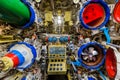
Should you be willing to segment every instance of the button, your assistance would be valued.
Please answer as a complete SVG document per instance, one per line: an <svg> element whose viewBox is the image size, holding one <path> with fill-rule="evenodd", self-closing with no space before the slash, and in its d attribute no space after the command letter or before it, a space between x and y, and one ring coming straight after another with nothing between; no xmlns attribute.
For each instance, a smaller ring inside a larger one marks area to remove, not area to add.
<svg viewBox="0 0 120 80"><path fill-rule="evenodd" d="M56 64L53 65L56 66Z"/></svg>
<svg viewBox="0 0 120 80"><path fill-rule="evenodd" d="M60 60L57 61L60 62Z"/></svg>
<svg viewBox="0 0 120 80"><path fill-rule="evenodd" d="M56 65L59 66L59 64Z"/></svg>
<svg viewBox="0 0 120 80"><path fill-rule="evenodd" d="M55 70L55 68L52 69Z"/></svg>
<svg viewBox="0 0 120 80"><path fill-rule="evenodd" d="M53 68L48 69L51 71L52 69Z"/></svg>
<svg viewBox="0 0 120 80"><path fill-rule="evenodd" d="M49 65L52 66L52 64Z"/></svg>
<svg viewBox="0 0 120 80"><path fill-rule="evenodd" d="M61 67L60 70L63 70Z"/></svg>
<svg viewBox="0 0 120 80"><path fill-rule="evenodd" d="M62 66L62 64L59 65Z"/></svg>
<svg viewBox="0 0 120 80"><path fill-rule="evenodd" d="M54 62L54 60L51 60L51 62Z"/></svg>
<svg viewBox="0 0 120 80"><path fill-rule="evenodd" d="M56 69L59 70L59 68Z"/></svg>

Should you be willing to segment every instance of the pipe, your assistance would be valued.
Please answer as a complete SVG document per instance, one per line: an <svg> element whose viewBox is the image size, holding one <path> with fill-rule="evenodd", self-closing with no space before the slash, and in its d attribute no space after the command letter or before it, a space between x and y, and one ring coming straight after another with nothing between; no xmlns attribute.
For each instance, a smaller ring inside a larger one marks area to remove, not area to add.
<svg viewBox="0 0 120 80"><path fill-rule="evenodd" d="M78 71L73 62L71 63L74 70L76 73Z"/></svg>
<svg viewBox="0 0 120 80"><path fill-rule="evenodd" d="M104 75L101 71L98 71L100 75L103 79L103 80L107 80L106 79Z"/></svg>
<svg viewBox="0 0 120 80"><path fill-rule="evenodd" d="M53 12L55 8L54 7L54 0L52 0L50 1Z"/></svg>
<svg viewBox="0 0 120 80"><path fill-rule="evenodd" d="M88 80L96 80L96 79L92 77L88 77Z"/></svg>
<svg viewBox="0 0 120 80"><path fill-rule="evenodd" d="M35 19L35 12L34 11L28 2L25 1L27 0L0 0L0 21L5 22L6 22L15 26L18 28L22 28L22 29L30 27L33 23Z"/></svg>
<svg viewBox="0 0 120 80"><path fill-rule="evenodd" d="M111 39L109 33L109 29L106 27L100 28L101 31L103 31L105 36L107 40L107 43L110 43L111 41Z"/></svg>
<svg viewBox="0 0 120 80"><path fill-rule="evenodd" d="M120 45L112 44L113 43L108 43L106 44L112 46L116 48L120 48Z"/></svg>

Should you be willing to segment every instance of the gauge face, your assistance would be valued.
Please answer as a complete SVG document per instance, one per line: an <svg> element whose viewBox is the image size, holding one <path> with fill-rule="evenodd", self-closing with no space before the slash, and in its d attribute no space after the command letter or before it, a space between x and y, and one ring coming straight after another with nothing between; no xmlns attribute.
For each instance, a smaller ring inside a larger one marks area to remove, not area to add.
<svg viewBox="0 0 120 80"><path fill-rule="evenodd" d="M65 48L63 47L51 47L49 51L50 51L50 54L65 54Z"/></svg>

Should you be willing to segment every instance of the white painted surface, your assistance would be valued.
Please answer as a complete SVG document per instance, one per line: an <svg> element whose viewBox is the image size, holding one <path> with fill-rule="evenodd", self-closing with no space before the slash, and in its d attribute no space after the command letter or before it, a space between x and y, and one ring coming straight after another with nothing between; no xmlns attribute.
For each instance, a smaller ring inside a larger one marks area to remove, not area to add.
<svg viewBox="0 0 120 80"><path fill-rule="evenodd" d="M20 66L17 67L23 67L24 68L31 64L31 62L33 58L33 53L32 53L30 48L23 44L17 44L11 48L10 51L15 50L19 51L24 57L25 59L24 63Z"/></svg>

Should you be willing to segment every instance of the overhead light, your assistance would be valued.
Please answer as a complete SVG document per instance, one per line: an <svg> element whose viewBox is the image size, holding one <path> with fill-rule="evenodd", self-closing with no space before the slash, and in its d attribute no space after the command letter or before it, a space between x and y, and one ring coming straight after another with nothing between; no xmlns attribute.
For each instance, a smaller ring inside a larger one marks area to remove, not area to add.
<svg viewBox="0 0 120 80"><path fill-rule="evenodd" d="M62 17L60 16L58 16L58 20L57 21L59 25L62 23Z"/></svg>
<svg viewBox="0 0 120 80"><path fill-rule="evenodd" d="M41 0L34 0L37 2L41 2Z"/></svg>
<svg viewBox="0 0 120 80"><path fill-rule="evenodd" d="M79 3L79 0L74 0L72 1L76 4Z"/></svg>

